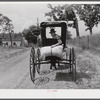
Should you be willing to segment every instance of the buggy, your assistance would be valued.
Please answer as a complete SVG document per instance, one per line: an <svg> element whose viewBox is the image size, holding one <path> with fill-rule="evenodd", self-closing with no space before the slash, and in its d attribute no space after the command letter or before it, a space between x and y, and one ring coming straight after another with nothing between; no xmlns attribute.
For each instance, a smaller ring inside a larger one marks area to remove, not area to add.
<svg viewBox="0 0 100 100"><path fill-rule="evenodd" d="M56 21L52 22L53 21L49 22L43 22L40 24L41 30L41 34L40 32L41 37L41 41L42 45L41 47L37 48L32 47L30 54L30 76L32 81L34 82L36 78L37 72L39 76L41 72L40 69L42 64L51 64L52 62L58 64L58 65L63 64L67 65L68 63L69 65L69 73L71 73L72 78L75 82L76 78L76 59L74 47L69 48L67 47L66 46L66 37L67 27L67 23L64 21ZM60 33L62 44L63 45L58 46L58 48L56 48L56 46L54 52L52 47L51 49L50 46L57 43L57 39L55 39L48 37L49 35L47 30L46 29L50 28L52 27L56 28L54 27L60 28L61 34ZM47 55L43 58L45 59L40 59L42 58L41 55L43 56L46 55L42 52L45 52ZM63 57L59 57L62 55L63 55ZM58 49L60 48L61 46L61 49ZM48 48L47 50L45 49ZM58 50L58 54L57 52ZM64 54L61 54L62 53Z"/></svg>

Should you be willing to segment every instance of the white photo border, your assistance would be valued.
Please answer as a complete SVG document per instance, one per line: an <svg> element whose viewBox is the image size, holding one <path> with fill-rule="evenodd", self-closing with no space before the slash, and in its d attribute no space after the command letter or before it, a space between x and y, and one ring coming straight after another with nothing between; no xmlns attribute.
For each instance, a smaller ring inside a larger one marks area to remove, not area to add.
<svg viewBox="0 0 100 100"><path fill-rule="evenodd" d="M50 99L59 99L57 98L62 99L81 99L79 98L84 99L99 99L100 97L100 90L98 89L0 89L0 99L44 99L42 98L47 99L47 98ZM37 1L33 2L35 1L31 2L33 1L26 2L22 1L18 2L20 1L17 2L7 1L5 2L0 2L1 3L28 3L26 4L35 3L52 3L50 4L55 3L61 3L76 4L100 4L100 2L98 1L90 2L92 1L60 1L62 2L58 1L43 1L45 2L40 1L36 2Z"/></svg>

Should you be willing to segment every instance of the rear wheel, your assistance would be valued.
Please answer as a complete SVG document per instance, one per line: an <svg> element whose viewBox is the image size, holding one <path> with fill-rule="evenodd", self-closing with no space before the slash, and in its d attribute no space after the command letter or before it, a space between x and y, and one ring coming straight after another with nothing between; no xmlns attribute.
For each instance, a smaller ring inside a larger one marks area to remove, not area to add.
<svg viewBox="0 0 100 100"><path fill-rule="evenodd" d="M31 49L30 58L30 76L32 81L34 82L35 78L36 71L35 58L35 49L33 48Z"/></svg>
<svg viewBox="0 0 100 100"><path fill-rule="evenodd" d="M76 57L74 48L72 48L72 68L73 80L76 81Z"/></svg>
<svg viewBox="0 0 100 100"><path fill-rule="evenodd" d="M69 63L70 69L70 73L72 73L72 63L71 65L72 59L72 50L70 48L69 59Z"/></svg>
<svg viewBox="0 0 100 100"><path fill-rule="evenodd" d="M37 71L39 75L40 73L40 64L41 66L40 62L40 58L41 54L40 53L40 49L37 49L37 64L38 62L37 67Z"/></svg>

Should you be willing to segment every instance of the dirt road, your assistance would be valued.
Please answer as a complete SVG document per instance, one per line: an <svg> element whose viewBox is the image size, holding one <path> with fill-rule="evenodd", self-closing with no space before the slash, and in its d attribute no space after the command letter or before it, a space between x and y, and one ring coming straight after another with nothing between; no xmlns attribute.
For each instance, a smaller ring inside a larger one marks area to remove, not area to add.
<svg viewBox="0 0 100 100"><path fill-rule="evenodd" d="M38 76L37 80L35 82L37 81L38 83L42 76L43 78L44 76L45 83L41 85L37 85L33 84L33 83L30 78L29 67L29 59L30 49L24 52L19 55L17 55L11 58L10 57L8 61L7 59L4 63L0 64L0 89L77 89L90 88L88 89L95 88L100 88L100 54L99 54L100 52L89 51L80 49L81 48L75 48L77 57L77 78L76 82L73 82L71 76L68 71L68 67L66 66L60 65L62 66L58 67L58 70L51 70L50 72L50 68L49 65L41 66L42 74L43 75Z"/></svg>
<svg viewBox="0 0 100 100"><path fill-rule="evenodd" d="M9 58L9 60L6 60L4 63L0 64L0 86L1 90L2 88L6 89L10 89L17 88L17 85L18 87L20 83L21 85L21 83L25 77L29 74L29 54L30 50L29 50L27 51L26 51L13 57Z"/></svg>

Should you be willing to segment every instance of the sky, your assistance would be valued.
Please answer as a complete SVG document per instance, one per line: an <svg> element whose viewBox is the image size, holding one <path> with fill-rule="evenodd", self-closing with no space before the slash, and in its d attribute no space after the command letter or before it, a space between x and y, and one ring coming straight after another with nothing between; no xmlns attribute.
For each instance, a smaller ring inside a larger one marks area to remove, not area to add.
<svg viewBox="0 0 100 100"><path fill-rule="evenodd" d="M15 31L15 32L19 32L23 30L25 28L27 28L32 25L36 25L37 23L37 16L39 20L39 23L43 22L41 21L46 21L47 17L45 17L45 13L49 12L50 10L47 6L48 3L41 3L37 2L39 3L33 2L27 2L29 3L25 2L15 2L9 3L11 2L6 2L4 3L0 2L0 13L4 15L5 16L6 16L11 19L14 25ZM52 3L53 6L60 4L58 3Z"/></svg>
<svg viewBox="0 0 100 100"><path fill-rule="evenodd" d="M15 33L22 32L24 28L25 29L26 27L26 30L29 26L34 25L38 24L37 23L37 16L39 20L39 23L43 22L41 21L46 21L47 17L45 17L45 13L50 11L50 10L47 6L47 5L49 2L0 2L0 13L4 15L5 16L9 17L11 19L14 26L14 31ZM89 34L89 32L86 32L84 31L86 27L85 27L83 22L80 21L79 24L79 31L81 31L81 35ZM73 37L77 36L76 35L75 29L69 28L69 30L70 30ZM62 2L64 3L59 2L61 3L58 2L54 3L55 2L50 2L51 5L52 4L54 6L59 4L62 5L67 3ZM95 33L98 33L100 30L99 28L99 30L96 28L94 28Z"/></svg>
<svg viewBox="0 0 100 100"><path fill-rule="evenodd" d="M10 18L12 21L14 25L15 32L19 32L23 30L24 28L28 28L28 26L32 25L36 25L37 21L37 16L39 20L39 22L46 20L45 15L46 11L47 13L49 9L47 8L47 4L35 3L26 3L22 2L24 3L0 3L0 13L1 13L6 16Z"/></svg>

